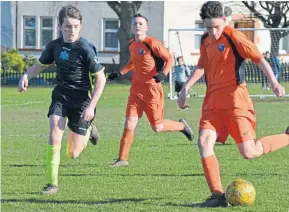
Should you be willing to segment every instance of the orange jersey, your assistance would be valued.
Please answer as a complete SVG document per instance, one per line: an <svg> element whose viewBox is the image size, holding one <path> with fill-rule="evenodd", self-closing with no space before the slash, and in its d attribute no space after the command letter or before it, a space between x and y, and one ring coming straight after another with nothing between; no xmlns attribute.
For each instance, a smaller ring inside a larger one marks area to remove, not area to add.
<svg viewBox="0 0 289 212"><path fill-rule="evenodd" d="M124 74L133 69L132 84L146 83L151 84L155 84L155 79L152 78L157 74L156 66L154 59L149 50L142 42L133 41L129 46L130 56L131 54L130 60L126 66L121 70L121 73ZM163 69L164 74L168 74L171 69L172 65L172 58L166 47L158 40L154 38L147 36L144 40L152 49L155 55L156 56L161 58L165 61L165 65Z"/></svg>
<svg viewBox="0 0 289 212"><path fill-rule="evenodd" d="M246 58L251 59L254 63L258 64L263 57L257 48L244 34L229 26L226 26L221 36L218 40L212 40L206 32L202 37L202 41L200 51L200 56L198 64L199 68L204 68L207 85L207 91L203 106L203 110L219 109L238 108L253 110L253 105L248 93L247 87L244 81L245 75L245 71L244 66Z"/></svg>

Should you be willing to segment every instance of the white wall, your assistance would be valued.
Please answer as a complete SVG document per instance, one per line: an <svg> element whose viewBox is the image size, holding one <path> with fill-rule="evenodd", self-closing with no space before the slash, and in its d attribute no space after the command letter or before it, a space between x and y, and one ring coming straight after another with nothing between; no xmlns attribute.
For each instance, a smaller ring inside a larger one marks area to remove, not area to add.
<svg viewBox="0 0 289 212"><path fill-rule="evenodd" d="M170 41L168 41L169 37L168 29L190 29L195 28L195 21L201 20L199 16L199 11L201 7L204 2L200 1L166 1L164 4L164 40L165 44L169 47L171 53L177 57L181 55L181 50L180 46L176 32L170 32ZM180 41L185 61L188 64L192 64L196 63L198 57L191 56L191 53L196 52L194 41L194 36L195 32L191 31L192 32L179 32Z"/></svg>
<svg viewBox="0 0 289 212"><path fill-rule="evenodd" d="M54 38L57 38L57 21L58 13L62 6L69 4L76 5L82 13L83 17L82 32L80 34L94 44L99 51L103 51L103 18L109 18L118 19L116 13L108 6L106 1L83 1L65 2L31 1L18 1L18 14L17 41L17 48L24 48L23 43L23 16L36 16L38 25L36 35L38 39L36 43L36 49L40 49L40 16L50 16L54 17ZM149 34L161 40L163 37L163 2L143 2L139 10L139 12L148 18L149 20L150 29ZM100 53L99 55L99 59L101 63L112 63L112 58L113 56L117 64L119 60L119 53ZM28 52L32 55L39 56L41 52Z"/></svg>

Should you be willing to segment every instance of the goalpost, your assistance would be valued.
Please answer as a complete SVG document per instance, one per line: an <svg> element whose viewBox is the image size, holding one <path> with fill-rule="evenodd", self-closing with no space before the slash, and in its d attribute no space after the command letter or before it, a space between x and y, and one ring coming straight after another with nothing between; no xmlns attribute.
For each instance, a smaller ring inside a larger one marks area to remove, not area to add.
<svg viewBox="0 0 289 212"><path fill-rule="evenodd" d="M254 42L262 54L269 52L267 61L269 62L279 82L284 86L286 91L289 92L289 29L283 28L273 29L261 28L263 29L251 28L238 28L238 30L242 32ZM199 29L169 29L168 34L168 49L175 59L175 65L177 65L176 58L180 56L183 56L185 64L190 67L191 71L196 65L199 58L199 50L201 39L205 29ZM270 97L275 97L271 89L270 84L267 79L257 65L246 59L245 66L245 77L251 97L257 97L261 98ZM204 97L206 86L204 76L192 87L191 96ZM174 67L169 75L169 88L168 99L176 99L176 95L174 91ZM289 97L287 93L285 96Z"/></svg>

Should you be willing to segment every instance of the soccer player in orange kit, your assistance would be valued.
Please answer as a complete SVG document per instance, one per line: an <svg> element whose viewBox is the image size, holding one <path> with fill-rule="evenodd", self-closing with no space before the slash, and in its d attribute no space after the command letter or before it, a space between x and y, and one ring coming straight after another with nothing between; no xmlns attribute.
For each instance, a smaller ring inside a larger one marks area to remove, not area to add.
<svg viewBox="0 0 289 212"><path fill-rule="evenodd" d="M135 37L129 44L129 49L131 57L127 64L119 73L115 72L109 75L108 80L112 80L120 76L125 74L133 69L132 84L126 110L126 117L124 131L120 143L119 156L116 162L111 165L114 166L128 166L128 154L134 138L134 132L138 122L138 119L142 117L143 112L145 112L150 123L151 127L154 132L167 132L171 131L182 132L190 142L193 138L193 134L191 129L184 119L180 119L180 122L164 119L164 94L161 82L164 81L172 66L172 57L168 51L161 42L156 39L146 35L148 28L148 19L140 14L134 16L132 23L132 31ZM154 56L161 58L166 63L161 71L157 70Z"/></svg>
<svg viewBox="0 0 289 212"><path fill-rule="evenodd" d="M277 134L256 139L255 133L256 123L256 119L254 109L244 78L244 67L245 59L248 58L257 64L271 82L273 91L279 98L285 94L285 90L277 81L270 66L256 47L244 34L233 28L225 25L226 17L225 19L222 3L215 1L210 1L203 4L200 14L207 31L202 37L201 42L199 61L195 70L184 86L179 96L178 103L180 107L186 106L186 95L190 87L205 73L207 85L207 89L202 108L202 116L200 122L198 144L205 178L212 194L202 205L204 207L224 207L228 206L223 190L221 181L219 164L214 152L214 148L216 141L224 143L229 134L233 137L242 156L246 159L252 159L277 150L289 145L289 126L284 134Z"/></svg>

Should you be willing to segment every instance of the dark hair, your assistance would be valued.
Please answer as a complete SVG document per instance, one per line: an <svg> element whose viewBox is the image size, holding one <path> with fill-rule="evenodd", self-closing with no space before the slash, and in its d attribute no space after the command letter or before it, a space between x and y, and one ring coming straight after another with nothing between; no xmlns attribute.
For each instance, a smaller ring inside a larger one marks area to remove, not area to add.
<svg viewBox="0 0 289 212"><path fill-rule="evenodd" d="M177 58L178 63L181 58L183 61L183 56L180 56L178 57Z"/></svg>
<svg viewBox="0 0 289 212"><path fill-rule="evenodd" d="M140 17L145 19L148 24L148 19L144 16L139 13L137 14L135 14L133 18L135 18Z"/></svg>
<svg viewBox="0 0 289 212"><path fill-rule="evenodd" d="M223 6L221 2L217 1L209 1L203 4L200 12L200 16L202 20L206 19L207 18L211 19L214 18L219 18L224 16Z"/></svg>
<svg viewBox="0 0 289 212"><path fill-rule="evenodd" d="M62 8L59 12L59 24L61 25L63 24L64 18L69 17L75 19L80 20L81 23L82 21L82 16L80 10L75 7L76 6L70 5L65 5L67 6L63 6Z"/></svg>

